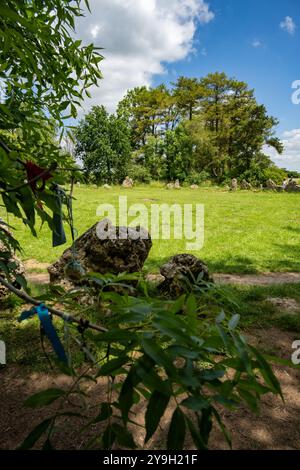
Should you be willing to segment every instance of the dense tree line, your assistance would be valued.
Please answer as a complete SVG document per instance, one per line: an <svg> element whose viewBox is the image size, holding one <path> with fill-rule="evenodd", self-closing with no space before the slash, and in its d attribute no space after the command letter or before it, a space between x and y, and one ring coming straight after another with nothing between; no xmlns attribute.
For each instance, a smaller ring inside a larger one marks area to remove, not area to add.
<svg viewBox="0 0 300 470"><path fill-rule="evenodd" d="M235 177L245 178L254 183L260 182L273 172L276 178L277 168L263 152L264 144L272 146L281 154L284 147L274 133L274 127L279 123L276 119L268 115L265 106L258 104L254 95L246 83L228 77L223 73L215 73L199 79L180 77L169 90L164 84L154 88L139 87L129 91L119 104L117 110L117 116L108 116L103 108L95 107L80 124L77 131L77 154L81 157L88 172L92 171L98 181L119 181L127 171L131 171L133 177L146 181L150 179L190 181L196 183L205 178L212 178L219 182Z"/></svg>

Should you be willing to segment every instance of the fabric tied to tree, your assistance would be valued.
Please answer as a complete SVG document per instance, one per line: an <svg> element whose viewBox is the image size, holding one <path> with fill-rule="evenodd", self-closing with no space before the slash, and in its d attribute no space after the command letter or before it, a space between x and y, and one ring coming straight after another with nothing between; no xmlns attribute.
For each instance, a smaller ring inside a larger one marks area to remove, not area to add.
<svg viewBox="0 0 300 470"><path fill-rule="evenodd" d="M52 187L56 197L57 211L53 213L53 221L52 242L52 246L55 247L62 245L66 243L66 237L63 225L62 202L64 196L65 198L65 193L57 184Z"/></svg>
<svg viewBox="0 0 300 470"><path fill-rule="evenodd" d="M68 365L67 357L63 346L54 327L52 322L52 318L47 308L42 304L39 305L30 309L32 310L22 312L18 320L20 322L29 318L36 314L38 315L41 325L46 336L52 345L53 349L57 356L60 361Z"/></svg>

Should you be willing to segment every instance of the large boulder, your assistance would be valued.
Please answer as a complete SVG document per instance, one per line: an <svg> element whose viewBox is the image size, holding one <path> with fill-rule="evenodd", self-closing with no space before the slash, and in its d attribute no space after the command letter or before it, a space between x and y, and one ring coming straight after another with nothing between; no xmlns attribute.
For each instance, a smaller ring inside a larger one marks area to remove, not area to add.
<svg viewBox="0 0 300 470"><path fill-rule="evenodd" d="M83 275L88 272L94 272L103 274L108 273L113 273L117 274L121 272L135 273L141 270L152 246L151 238L148 232L144 229L139 227L133 228L113 226L109 219L104 219L90 228L75 241L75 261L74 258L74 253L71 247L65 250L60 259L51 265L48 269L50 276L50 282L58 282L66 278L75 283L79 283Z"/></svg>
<svg viewBox="0 0 300 470"><path fill-rule="evenodd" d="M164 281L159 286L160 291L171 297L177 297L186 291L190 284L194 284L196 283L206 285L204 284L211 281L207 265L197 257L189 254L180 254L174 256L168 260L168 262L161 266L160 271L161 275L164 277Z"/></svg>

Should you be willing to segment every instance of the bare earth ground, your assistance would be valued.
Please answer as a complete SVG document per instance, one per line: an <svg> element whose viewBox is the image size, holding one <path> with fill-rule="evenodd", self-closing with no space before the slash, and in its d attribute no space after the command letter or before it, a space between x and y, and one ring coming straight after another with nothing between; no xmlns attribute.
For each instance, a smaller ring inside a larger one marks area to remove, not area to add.
<svg viewBox="0 0 300 470"><path fill-rule="evenodd" d="M300 283L300 272L276 273L268 272L270 273L254 274L223 274L217 273L213 275L214 281L218 283L245 285L268 285L275 284ZM43 263L33 260L29 260L24 263L27 271L27 280L33 283L41 284L49 282L49 276L46 270L49 265L47 263ZM161 277L159 274L148 275L154 280ZM40 272L35 272L36 269Z"/></svg>
<svg viewBox="0 0 300 470"><path fill-rule="evenodd" d="M280 398L269 395L265 396L262 403L261 414L257 416L242 408L235 412L222 410L221 414L232 436L234 449L300 449L300 391L299 387L300 371L281 366L275 368L276 375L281 383L285 400L284 404ZM30 395L49 387L69 386L70 379L62 375L57 375L41 373L33 373L19 366L8 366L0 371L0 397L1 409L0 432L0 449L15 449L32 429L37 424L51 415L51 411L55 410L55 405L44 409L29 409L21 406L25 399ZM295 338L295 334L283 332L275 328L271 328L266 331L262 330L251 330L247 335L252 344L257 344L265 350L275 348L277 354L286 359L290 358L291 352L291 345ZM81 449L88 440L97 434L101 436L101 424L89 430L89 436L80 436L76 429L82 424L76 417L76 421L65 421L66 428L58 435L55 441L55 448L66 449ZM161 428L154 437L146 446L150 449L164 449L165 438L167 433L167 421L170 417L173 409L171 404L161 423ZM89 386L90 406L96 405L106 400L106 387L100 379L97 384ZM228 449L220 432L216 429L211 436L210 449ZM142 401L137 407L135 421L142 423L143 419L144 407ZM140 428L135 429L135 441L142 449L144 435ZM185 449L195 449L191 440L188 436L185 445ZM68 409L77 412L78 402ZM91 415L97 411L96 407Z"/></svg>
<svg viewBox="0 0 300 470"><path fill-rule="evenodd" d="M254 414L241 407L236 413L228 410L220 410L225 423L232 436L234 449L300 449L300 390L299 385L300 371L283 366L276 366L274 370L282 386L285 403L278 397L267 395L263 398L260 416ZM62 386L68 386L70 379L62 375L35 373L24 367L11 365L0 370L0 449L14 449L19 445L36 424L50 416L55 406L34 410L23 407L22 404L29 395L49 387ZM269 354L275 354L285 359L291 359L293 341L300 338L294 333L284 332L276 328L252 329L245 333L251 343L256 345ZM100 435L103 429L100 424L89 430L89 436L80 436L77 430L81 423L79 417L70 421L68 417L64 423L67 427L56 437L55 448L66 449L82 449L87 441L96 434ZM251 275L215 275L216 282L226 282L256 285L262 285L287 282L300 282L300 273L267 273L259 276ZM174 408L171 404L166 412L161 424L161 428L147 445L148 449L159 448L164 449L167 432L167 423ZM89 385L89 405L96 405L106 400L106 391L104 383L100 379L97 384ZM225 449L229 448L217 428L212 434L210 442L210 449ZM31 281L43 283L48 281L47 273L30 273ZM135 421L143 423L144 406L141 402L136 408ZM135 440L138 446L142 448L144 435L140 427L135 429ZM27 262L27 269L46 269L45 265L39 266L32 261L30 267ZM194 449L193 443L188 435L185 445L185 449ZM75 401L72 411L78 411ZM97 413L97 408L88 413Z"/></svg>

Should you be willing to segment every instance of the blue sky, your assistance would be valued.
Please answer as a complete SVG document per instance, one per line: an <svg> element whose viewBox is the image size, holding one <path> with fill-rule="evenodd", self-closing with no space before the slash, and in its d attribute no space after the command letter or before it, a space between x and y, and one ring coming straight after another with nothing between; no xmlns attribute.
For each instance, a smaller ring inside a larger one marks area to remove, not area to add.
<svg viewBox="0 0 300 470"><path fill-rule="evenodd" d="M109 110L114 111L117 103L129 88L142 85L154 86L163 82L170 83L180 75L199 77L211 72L220 71L248 83L254 89L258 101L266 105L268 112L279 119L278 134L283 140L286 148L284 155L280 158L272 152L270 154L276 163L284 167L300 170L300 106L292 103L292 83L296 80L300 80L300 0L116 0L90 0L92 13L79 23L79 35L88 41L92 40L98 45L103 46L105 59L103 66L104 79L98 90L94 90L92 104L105 104Z"/></svg>
<svg viewBox="0 0 300 470"><path fill-rule="evenodd" d="M292 91L291 86L292 82L300 78L300 0L253 0L249 1L237 0L212 0L208 3L215 14L214 20L205 25L198 25L194 45L197 53L177 63L168 65L169 74L193 76L201 76L214 71L223 71L229 75L245 81L254 89L258 100L266 105L269 112L280 119L279 132L300 127L300 107L295 106L291 100ZM290 16L298 27L293 35L280 28L280 24L286 16ZM168 77L162 75L155 77L155 82L168 81Z"/></svg>

